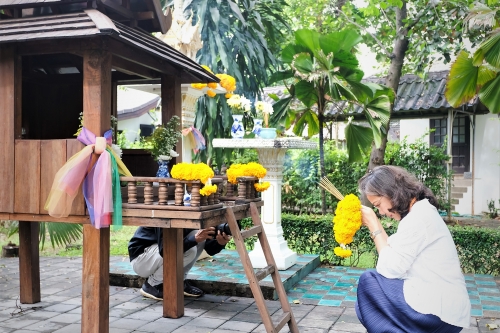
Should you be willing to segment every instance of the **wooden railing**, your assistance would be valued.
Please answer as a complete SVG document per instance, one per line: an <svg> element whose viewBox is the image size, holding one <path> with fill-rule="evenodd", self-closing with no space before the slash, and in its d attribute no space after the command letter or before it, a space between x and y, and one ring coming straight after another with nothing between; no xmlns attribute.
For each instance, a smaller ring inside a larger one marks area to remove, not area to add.
<svg viewBox="0 0 500 333"><path fill-rule="evenodd" d="M151 208L151 205L155 205L155 209L180 210L200 210L222 207L222 202L228 203L233 200L236 203L241 203L260 200L256 191L254 185L259 180L255 177L238 177L237 189L234 184L228 184L226 179L222 178L212 178L212 184L217 186L217 191L209 196L204 196L200 195L200 191L204 184L199 181L186 181L169 178L147 177L120 177L120 181L126 183L127 192L122 191L123 201L124 208ZM190 205L185 207L184 196L187 191L191 196Z"/></svg>

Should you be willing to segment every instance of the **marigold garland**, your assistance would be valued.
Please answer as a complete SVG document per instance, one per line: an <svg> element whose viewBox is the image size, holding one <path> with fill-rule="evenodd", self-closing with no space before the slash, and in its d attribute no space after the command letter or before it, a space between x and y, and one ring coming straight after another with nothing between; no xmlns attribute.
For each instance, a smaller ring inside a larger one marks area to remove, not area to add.
<svg viewBox="0 0 500 333"><path fill-rule="evenodd" d="M171 174L172 178L183 180L200 180L205 185L209 179L214 177L214 172L209 166L204 163L193 164L189 163L177 163L172 167Z"/></svg>
<svg viewBox="0 0 500 333"><path fill-rule="evenodd" d="M358 197L352 194L350 194L338 203L333 220L333 228L335 240L340 244L340 247L336 247L333 252L339 256L345 258L349 257L352 253L350 250L346 249L346 245L352 243L355 234L361 226L361 203Z"/></svg>
<svg viewBox="0 0 500 333"><path fill-rule="evenodd" d="M270 183L268 182L263 182L261 183L255 183L254 186L257 192L262 192L266 190L270 187Z"/></svg>
<svg viewBox="0 0 500 333"><path fill-rule="evenodd" d="M267 174L267 170L263 166L255 162L251 162L247 164L232 164L226 173L228 178L228 181L232 184L237 184L237 178L245 176L253 177L262 178Z"/></svg>
<svg viewBox="0 0 500 333"><path fill-rule="evenodd" d="M220 79L220 86L224 88L227 92L225 96L227 99L231 97L235 89L236 91L236 82L235 78L227 74L217 74L215 76ZM205 93L212 98L216 96L216 92L212 89L217 89L217 83L211 82L213 83L192 83L191 86L195 89L201 90L207 87L209 88ZM205 65L201 65L205 70L213 74L209 67Z"/></svg>
<svg viewBox="0 0 500 333"><path fill-rule="evenodd" d="M336 247L334 250L335 255L340 256L338 257L346 258L351 256L352 255L352 251L348 249L344 249L340 247Z"/></svg>
<svg viewBox="0 0 500 333"><path fill-rule="evenodd" d="M200 195L204 196L208 196L212 194L217 192L217 185L213 184L215 185L206 185L201 189L200 190Z"/></svg>

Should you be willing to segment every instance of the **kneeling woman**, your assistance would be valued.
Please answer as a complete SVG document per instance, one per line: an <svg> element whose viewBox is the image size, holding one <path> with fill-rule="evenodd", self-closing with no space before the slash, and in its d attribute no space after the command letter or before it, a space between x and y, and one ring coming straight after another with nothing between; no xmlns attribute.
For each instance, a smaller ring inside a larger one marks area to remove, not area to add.
<svg viewBox="0 0 500 333"><path fill-rule="evenodd" d="M454 242L448 229L436 208L438 204L432 192L404 169L392 166L379 166L359 180L359 189L381 214L400 221L397 232L389 237L372 209L362 206L362 222L369 229L379 255L376 271L367 271L359 279L357 294L356 314L369 333L396 332L435 332L444 333L459 332L470 324L470 303Z"/></svg>

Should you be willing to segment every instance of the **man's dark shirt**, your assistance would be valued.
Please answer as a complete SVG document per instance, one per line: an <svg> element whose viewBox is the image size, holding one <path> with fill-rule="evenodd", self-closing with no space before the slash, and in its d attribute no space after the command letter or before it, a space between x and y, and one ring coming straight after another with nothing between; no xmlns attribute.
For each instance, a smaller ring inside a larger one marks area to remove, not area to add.
<svg viewBox="0 0 500 333"><path fill-rule="evenodd" d="M152 227L139 227L129 242L128 247L130 262L143 253L146 248L154 244L158 244L159 254L163 257L163 232L162 228ZM217 240L210 239L206 240L204 248L209 255L214 255L220 252L226 246L218 244ZM197 245L194 235L187 237L192 230L190 229L183 229L184 236L183 243L183 252L184 252Z"/></svg>

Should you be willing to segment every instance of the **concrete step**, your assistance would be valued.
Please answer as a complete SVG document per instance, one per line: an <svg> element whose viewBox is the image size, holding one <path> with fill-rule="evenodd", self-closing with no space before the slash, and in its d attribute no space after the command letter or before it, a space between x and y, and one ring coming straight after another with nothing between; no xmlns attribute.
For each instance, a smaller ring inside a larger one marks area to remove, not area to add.
<svg viewBox="0 0 500 333"><path fill-rule="evenodd" d="M472 186L472 179L454 179L452 182L452 187L468 187Z"/></svg>
<svg viewBox="0 0 500 333"><path fill-rule="evenodd" d="M465 193L469 190L468 189L467 187L461 187L453 186L451 192L454 193Z"/></svg>
<svg viewBox="0 0 500 333"><path fill-rule="evenodd" d="M452 191L452 198L459 199L463 198L463 193L456 193Z"/></svg>
<svg viewBox="0 0 500 333"><path fill-rule="evenodd" d="M453 199L452 198L451 203L454 204L458 205L459 204L459 200L457 199Z"/></svg>
<svg viewBox="0 0 500 333"><path fill-rule="evenodd" d="M245 297L253 297L241 260L236 250L223 250L217 255L197 261L195 265L190 271L187 278L195 286L210 294ZM285 290L289 290L316 268L320 266L320 260L319 255L313 255L297 254L297 263L284 271L279 271ZM131 287L140 288L145 279L138 276L132 269L129 261L125 260L121 262L110 262L110 285L115 286ZM268 276L259 282L265 299L274 300L278 298L271 276Z"/></svg>

